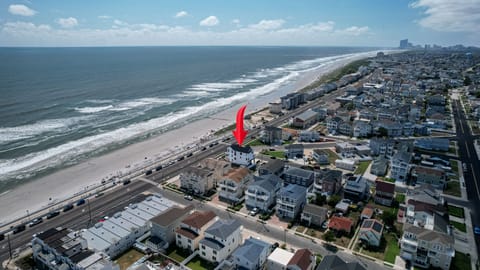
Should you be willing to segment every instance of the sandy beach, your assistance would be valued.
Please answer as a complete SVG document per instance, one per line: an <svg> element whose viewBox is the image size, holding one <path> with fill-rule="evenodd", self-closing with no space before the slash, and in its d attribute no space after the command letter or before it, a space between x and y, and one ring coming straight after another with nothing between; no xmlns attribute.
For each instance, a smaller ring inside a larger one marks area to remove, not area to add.
<svg viewBox="0 0 480 270"><path fill-rule="evenodd" d="M157 160L180 149L196 142L210 134L211 130L215 130L230 124L234 121L236 111L240 105L239 104L205 119L199 120L138 143L133 144L98 157L92 158L81 163L59 171L23 185L17 188L0 195L0 227L11 221L43 208L51 204L62 200L96 185L100 185L101 181L132 169L152 160ZM259 98L247 100L241 104L247 104L247 113L255 111L268 105L268 103L276 100L287 93L295 91L311 83L320 76L355 60L376 55L375 51L329 64L303 74L295 81Z"/></svg>

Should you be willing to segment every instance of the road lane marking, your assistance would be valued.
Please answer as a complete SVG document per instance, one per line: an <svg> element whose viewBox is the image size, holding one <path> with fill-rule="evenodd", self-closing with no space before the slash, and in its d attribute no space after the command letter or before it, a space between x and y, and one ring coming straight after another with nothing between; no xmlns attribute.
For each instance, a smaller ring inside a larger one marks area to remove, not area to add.
<svg viewBox="0 0 480 270"><path fill-rule="evenodd" d="M474 169L472 164L470 164L471 170L472 175L474 179L473 179L475 184L476 190L477 195L480 200L480 194L479 190L480 190L477 183L477 179L475 175L475 173L473 169Z"/></svg>
<svg viewBox="0 0 480 270"><path fill-rule="evenodd" d="M471 158L469 149L466 141L465 140L465 144L467 152L468 157Z"/></svg>
<svg viewBox="0 0 480 270"><path fill-rule="evenodd" d="M462 132L463 135L465 132L463 126L462 121L459 121Z"/></svg>

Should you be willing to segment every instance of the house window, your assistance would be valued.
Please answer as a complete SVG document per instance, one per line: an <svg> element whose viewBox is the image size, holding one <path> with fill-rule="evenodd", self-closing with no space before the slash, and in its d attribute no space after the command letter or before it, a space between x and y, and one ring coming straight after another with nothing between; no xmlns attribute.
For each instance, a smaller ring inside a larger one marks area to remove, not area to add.
<svg viewBox="0 0 480 270"><path fill-rule="evenodd" d="M216 256L217 252L218 251L213 250L213 254L215 254Z"/></svg>
<svg viewBox="0 0 480 270"><path fill-rule="evenodd" d="M190 238L188 241L188 243L191 243L192 242Z"/></svg>
<svg viewBox="0 0 480 270"><path fill-rule="evenodd" d="M212 256L212 260L216 260L216 257L214 256Z"/></svg>
<svg viewBox="0 0 480 270"><path fill-rule="evenodd" d="M205 252L202 252L202 255L205 256L206 256Z"/></svg>
<svg viewBox="0 0 480 270"><path fill-rule="evenodd" d="M181 235L177 234L177 238L181 238Z"/></svg>

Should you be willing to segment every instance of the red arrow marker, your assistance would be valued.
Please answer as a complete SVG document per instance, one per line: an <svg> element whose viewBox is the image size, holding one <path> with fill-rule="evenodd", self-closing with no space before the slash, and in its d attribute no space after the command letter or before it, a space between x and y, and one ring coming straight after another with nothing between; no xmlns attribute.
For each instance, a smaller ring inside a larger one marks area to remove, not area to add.
<svg viewBox="0 0 480 270"><path fill-rule="evenodd" d="M243 120L244 118L244 114L246 107L246 105L243 105L238 111L236 117L236 130L232 131L233 134L239 146L242 146L242 144L248 132L249 131L244 130Z"/></svg>

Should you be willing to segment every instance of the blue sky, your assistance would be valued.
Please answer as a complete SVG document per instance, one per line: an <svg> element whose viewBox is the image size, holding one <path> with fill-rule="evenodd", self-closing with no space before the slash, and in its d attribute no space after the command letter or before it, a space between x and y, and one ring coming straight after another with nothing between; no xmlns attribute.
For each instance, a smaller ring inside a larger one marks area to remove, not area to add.
<svg viewBox="0 0 480 270"><path fill-rule="evenodd" d="M428 44L451 45L460 44L480 46L480 0L398 0L394 1L378 0L365 1L347 0L277 0L273 1L245 0L238 1L202 0L179 0L171 1L149 0L106 0L98 1L24 0L12 1L0 1L0 46L90 46L155 45L272 45L353 46L398 46L400 39L407 38L415 44Z"/></svg>

